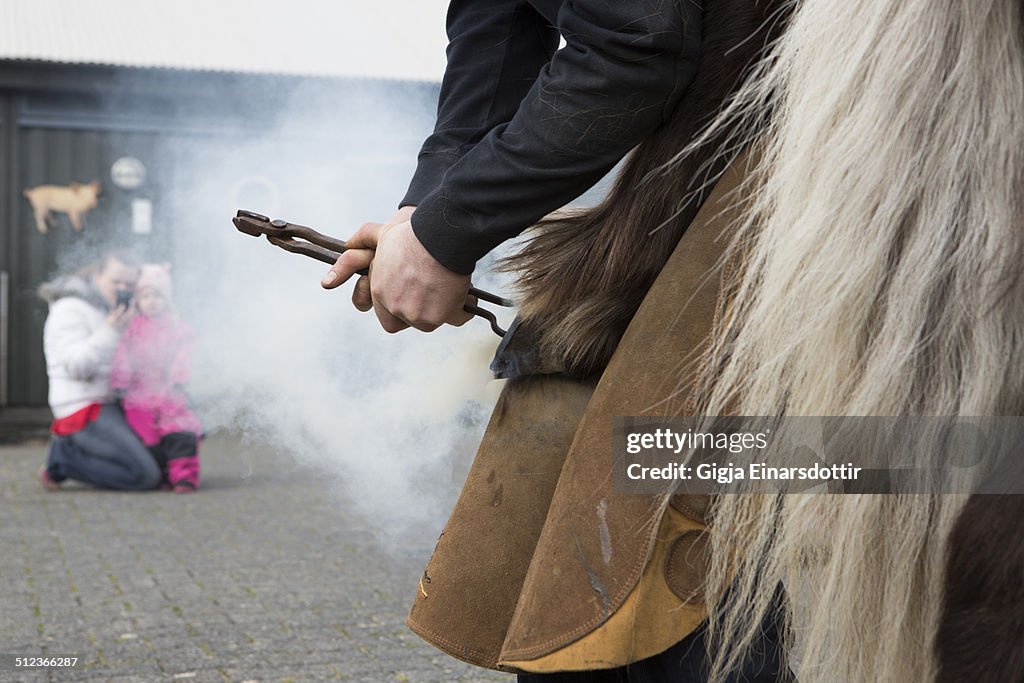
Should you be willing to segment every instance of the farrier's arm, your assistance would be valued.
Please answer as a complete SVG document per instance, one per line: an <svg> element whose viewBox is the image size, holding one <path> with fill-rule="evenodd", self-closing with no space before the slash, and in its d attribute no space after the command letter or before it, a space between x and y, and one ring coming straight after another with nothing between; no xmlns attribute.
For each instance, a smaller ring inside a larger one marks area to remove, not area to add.
<svg viewBox="0 0 1024 683"><path fill-rule="evenodd" d="M438 186L420 199L411 224L417 239L438 262L454 273L471 274L476 261L503 241L515 236L551 211L567 203L593 185L631 149L667 119L694 76L700 56L701 6L694 0L575 0L565 2L559 15L559 28L567 43L542 70L509 123L497 125L461 157L451 163Z"/></svg>
<svg viewBox="0 0 1024 683"><path fill-rule="evenodd" d="M568 45L554 54L524 97L511 121L492 128L481 140L451 162L437 187L418 200L415 214L404 208L389 224L365 224L349 239L349 248L321 281L323 287L332 289L372 263L373 278L360 277L353 292L353 303L361 310L373 309L384 329L392 333L410 325L427 332L444 323L460 324L472 317L462 311L475 262L501 242L520 233L543 216L585 191L670 115L695 74L700 54L701 9L697 0L566 0L559 14L559 28Z"/></svg>
<svg viewBox="0 0 1024 683"><path fill-rule="evenodd" d="M414 206L438 187L445 172L494 127L511 120L544 65L548 62L558 45L558 31L529 4L520 0L454 0L449 6L446 25L449 42L447 50L448 65L442 82L434 131L425 141L419 154L417 168L401 206Z"/></svg>

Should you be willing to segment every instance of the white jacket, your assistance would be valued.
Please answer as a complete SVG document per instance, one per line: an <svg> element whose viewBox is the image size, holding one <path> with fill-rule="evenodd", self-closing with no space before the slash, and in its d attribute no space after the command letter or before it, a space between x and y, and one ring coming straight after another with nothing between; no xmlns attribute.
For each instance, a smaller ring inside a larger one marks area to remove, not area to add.
<svg viewBox="0 0 1024 683"><path fill-rule="evenodd" d="M43 341L49 380L49 403L55 418L65 417L92 403L109 402L112 398L109 382L112 361L120 333L106 322L108 312L92 286L76 276L56 279L40 288L40 294L50 302L50 310L44 326Z"/></svg>

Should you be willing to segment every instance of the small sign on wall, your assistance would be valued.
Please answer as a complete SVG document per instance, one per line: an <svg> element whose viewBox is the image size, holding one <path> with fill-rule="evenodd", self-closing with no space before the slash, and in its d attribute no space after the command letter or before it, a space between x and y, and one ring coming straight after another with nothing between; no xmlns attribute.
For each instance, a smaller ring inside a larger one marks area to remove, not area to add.
<svg viewBox="0 0 1024 683"><path fill-rule="evenodd" d="M131 222L133 233L143 235L151 234L152 230L152 200L141 198L132 199L131 206L132 221Z"/></svg>
<svg viewBox="0 0 1024 683"><path fill-rule="evenodd" d="M32 207L37 229L42 234L47 234L54 212L63 212L67 214L74 230L81 233L83 226L83 218L90 210L96 207L103 186L98 180L87 184L73 183L67 186L43 185L24 189L22 195L28 199Z"/></svg>
<svg viewBox="0 0 1024 683"><path fill-rule="evenodd" d="M126 156L118 158L113 164L110 172L113 183L119 188L128 191L134 190L140 187L145 180L146 174L146 169L143 163L135 157Z"/></svg>

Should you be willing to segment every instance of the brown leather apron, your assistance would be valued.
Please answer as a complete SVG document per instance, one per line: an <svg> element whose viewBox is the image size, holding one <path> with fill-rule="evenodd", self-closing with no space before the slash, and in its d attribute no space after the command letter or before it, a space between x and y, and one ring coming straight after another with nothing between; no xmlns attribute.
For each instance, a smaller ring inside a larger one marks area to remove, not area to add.
<svg viewBox="0 0 1024 683"><path fill-rule="evenodd" d="M687 636L707 615L700 595L706 567L706 496L676 495L667 508L657 495L624 494L611 490L613 416L681 414L696 362L713 325L721 279L718 267L729 236L723 234L734 217L734 192L748 167L742 157L727 170L689 227L641 305L597 384L550 374L510 380L501 394L458 502L423 575L407 623L420 636L451 655L480 666L504 670L540 672L610 668L656 655Z"/></svg>

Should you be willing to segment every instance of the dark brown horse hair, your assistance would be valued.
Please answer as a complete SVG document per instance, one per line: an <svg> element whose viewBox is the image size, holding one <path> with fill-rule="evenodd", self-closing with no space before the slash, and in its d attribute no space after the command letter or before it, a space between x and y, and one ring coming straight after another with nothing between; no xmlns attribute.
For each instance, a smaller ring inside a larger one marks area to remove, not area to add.
<svg viewBox="0 0 1024 683"><path fill-rule="evenodd" d="M749 69L780 30L783 19L779 0L704 0L703 54L696 77L669 120L631 153L605 201L591 209L541 222L521 252L505 261L502 269L518 273L517 288L520 294L522 326L538 338L544 365L558 367L574 376L587 376L604 369L639 305L728 162L721 149L728 139L727 130L677 162L673 158L696 139L737 89Z"/></svg>
<svg viewBox="0 0 1024 683"><path fill-rule="evenodd" d="M965 505L949 538L942 615L935 642L939 670L935 683L959 683L965 681L992 683L1010 683L1024 680L1024 531L1021 526L1024 515L1024 495L972 495Z"/></svg>

